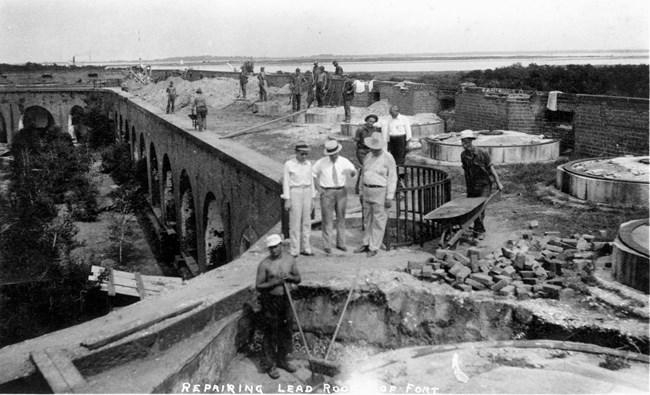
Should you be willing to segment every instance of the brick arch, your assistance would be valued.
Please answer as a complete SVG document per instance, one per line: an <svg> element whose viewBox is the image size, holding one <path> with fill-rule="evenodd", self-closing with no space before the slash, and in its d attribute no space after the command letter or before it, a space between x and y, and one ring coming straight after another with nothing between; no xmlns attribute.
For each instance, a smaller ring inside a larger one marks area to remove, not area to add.
<svg viewBox="0 0 650 395"><path fill-rule="evenodd" d="M46 108L42 106L34 105L32 106L25 107L21 114L19 125L22 125L23 128L32 127L47 129L48 128L52 128L56 126L55 120L51 112Z"/></svg>
<svg viewBox="0 0 650 395"><path fill-rule="evenodd" d="M229 258L231 255L228 250L228 244L227 223L224 219L224 211L218 202L215 196L212 192L207 192L204 202L203 217L205 256L207 270L221 266L229 262Z"/></svg>
<svg viewBox="0 0 650 395"><path fill-rule="evenodd" d="M177 223L176 198L174 192L174 179L171 164L168 155L164 153L162 167L162 179L161 177L163 188L162 195L163 217L163 222L168 226L175 228Z"/></svg>
<svg viewBox="0 0 650 395"><path fill-rule="evenodd" d="M180 227L180 239L182 252L193 257L198 262L198 231L194 195L190 179L186 170L182 170L180 177L179 187L180 197Z"/></svg>
<svg viewBox="0 0 650 395"><path fill-rule="evenodd" d="M161 194L160 189L160 180L158 162L155 147L153 142L151 142L149 152L149 164L150 162L149 171L149 183L151 186L150 197L152 206L156 207L160 207L160 198Z"/></svg>
<svg viewBox="0 0 650 395"><path fill-rule="evenodd" d="M0 143L4 143L5 144L9 142L8 139L8 134L9 136L7 124L4 117L2 113L0 111Z"/></svg>
<svg viewBox="0 0 650 395"><path fill-rule="evenodd" d="M82 106L76 105L70 107L68 114L67 130L65 132L69 133L75 145L79 139L87 135L86 128L82 121L85 110Z"/></svg>
<svg viewBox="0 0 650 395"><path fill-rule="evenodd" d="M134 124L131 128L130 149L130 155L132 159L133 159L135 163L138 159L136 155L137 151L137 136L135 127Z"/></svg>

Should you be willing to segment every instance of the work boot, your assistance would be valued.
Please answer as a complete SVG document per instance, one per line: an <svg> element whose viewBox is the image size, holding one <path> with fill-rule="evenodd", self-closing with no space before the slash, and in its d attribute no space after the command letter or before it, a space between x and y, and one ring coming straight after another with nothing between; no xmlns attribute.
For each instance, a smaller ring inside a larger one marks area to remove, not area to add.
<svg viewBox="0 0 650 395"><path fill-rule="evenodd" d="M283 362L278 362L277 366L282 369L290 373L293 373L297 371L297 368L287 361L281 361Z"/></svg>
<svg viewBox="0 0 650 395"><path fill-rule="evenodd" d="M369 251L369 247L366 245L364 245L354 250L354 253L360 253L367 252Z"/></svg>
<svg viewBox="0 0 650 395"><path fill-rule="evenodd" d="M267 372L272 379L277 379L281 376L280 375L276 367L274 366L267 370Z"/></svg>
<svg viewBox="0 0 650 395"><path fill-rule="evenodd" d="M367 253L367 257L375 257L373 256L377 255L377 251L369 250Z"/></svg>

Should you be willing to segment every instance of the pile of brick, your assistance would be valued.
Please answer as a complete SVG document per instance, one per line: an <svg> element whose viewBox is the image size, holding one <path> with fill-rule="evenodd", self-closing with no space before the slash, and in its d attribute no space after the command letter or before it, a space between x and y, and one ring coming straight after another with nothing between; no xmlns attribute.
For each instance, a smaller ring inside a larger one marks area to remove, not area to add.
<svg viewBox="0 0 650 395"><path fill-rule="evenodd" d="M512 296L524 300L532 298L553 298L563 300L571 298L574 294L574 289L567 287L566 280L562 278L563 270L586 270L592 268L596 250L604 247L608 243L596 241L593 235L575 235L569 238L561 238L558 232L545 232L544 236L536 236L526 232L517 240L509 240L500 248L490 253L483 248L471 247L464 253L452 250L438 249L433 257L425 262L408 262L407 271L414 276L426 281L443 281L460 290L467 291L474 291L490 290L502 296Z"/></svg>

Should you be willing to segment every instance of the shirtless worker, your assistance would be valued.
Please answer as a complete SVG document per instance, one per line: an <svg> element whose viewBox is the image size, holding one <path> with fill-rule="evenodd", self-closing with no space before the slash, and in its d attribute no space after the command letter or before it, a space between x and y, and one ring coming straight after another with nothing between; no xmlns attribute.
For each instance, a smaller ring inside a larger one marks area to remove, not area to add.
<svg viewBox="0 0 650 395"><path fill-rule="evenodd" d="M263 325L263 339L262 346L263 356L261 364L271 378L276 379L280 377L277 367L291 373L297 370L286 358L293 350L292 327L292 316L290 303L286 294L284 282L297 284L301 282L301 277L294 256L282 254L282 238L276 234L266 237L266 243L270 255L259 264L256 279L256 289L260 292L259 299L264 320Z"/></svg>

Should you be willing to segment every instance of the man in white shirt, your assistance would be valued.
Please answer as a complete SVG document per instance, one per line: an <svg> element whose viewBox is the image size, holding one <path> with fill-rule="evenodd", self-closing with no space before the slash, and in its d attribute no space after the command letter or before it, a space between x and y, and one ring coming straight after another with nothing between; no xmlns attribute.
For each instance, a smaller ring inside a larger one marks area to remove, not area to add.
<svg viewBox="0 0 650 395"><path fill-rule="evenodd" d="M334 213L336 213L337 220L336 229L337 233L336 242L336 248L343 251L347 251L345 233L346 228L345 221L347 198L346 181L348 177L355 177L357 173L353 164L347 159L339 155L342 147L336 140L326 140L324 152L326 156L318 160L313 166L313 171L314 183L320 194L322 222L322 230L324 250L327 254L331 253L332 238L334 229Z"/></svg>
<svg viewBox="0 0 650 395"><path fill-rule="evenodd" d="M310 241L311 222L312 200L315 195L315 190L313 186L312 165L311 161L307 160L310 150L309 146L304 142L298 142L295 147L295 157L284 163L283 189L283 193L281 197L285 200L284 206L285 210L289 210L290 220L289 226L290 230L290 254L295 257L299 254L310 256L314 255L311 250Z"/></svg>
<svg viewBox="0 0 650 395"><path fill-rule="evenodd" d="M394 105L388 110L391 117L386 123L382 124L382 133L388 144L388 151L394 158L397 165L403 165L405 161L407 145L412 137L411 126L409 121L404 115L400 114L398 106ZM398 174L401 182L403 176Z"/></svg>
<svg viewBox="0 0 650 395"><path fill-rule="evenodd" d="M353 252L358 253L366 252L368 257L374 257L381 246L383 239L388 216L387 210L392 206L392 200L395 194L397 177L395 160L391 154L385 150L386 142L382 134L376 132L370 137L366 137L363 142L371 150L365 157L361 174L360 191L364 222L363 245Z"/></svg>

